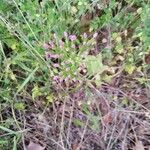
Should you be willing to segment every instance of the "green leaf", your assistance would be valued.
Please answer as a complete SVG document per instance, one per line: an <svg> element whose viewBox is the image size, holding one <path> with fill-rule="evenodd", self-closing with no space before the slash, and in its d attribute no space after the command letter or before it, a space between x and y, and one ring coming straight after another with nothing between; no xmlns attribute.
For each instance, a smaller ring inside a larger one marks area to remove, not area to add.
<svg viewBox="0 0 150 150"><path fill-rule="evenodd" d="M129 74L131 75L134 71L136 68L134 65L130 64L129 64L125 66L125 71Z"/></svg>
<svg viewBox="0 0 150 150"><path fill-rule="evenodd" d="M38 69L38 67L36 67L29 75L21 85L18 90L16 94L17 95L24 87L30 80L33 76L34 74Z"/></svg>
<svg viewBox="0 0 150 150"><path fill-rule="evenodd" d="M32 97L34 101L35 99L36 98L42 95L40 88L39 89L38 85L35 85L33 89L32 90Z"/></svg>
<svg viewBox="0 0 150 150"><path fill-rule="evenodd" d="M45 98L49 101L47 102L53 103L54 99L53 95L51 95L53 94L49 95Z"/></svg>
<svg viewBox="0 0 150 150"><path fill-rule="evenodd" d="M87 68L88 70L88 74L92 76L93 75L97 74L97 73L101 74L104 70L104 66L102 62L102 58L100 54L96 56L89 56L91 55L87 56L86 61Z"/></svg>
<svg viewBox="0 0 150 150"><path fill-rule="evenodd" d="M117 44L115 49L117 53L122 54L124 51L123 46L120 42L119 44Z"/></svg>
<svg viewBox="0 0 150 150"><path fill-rule="evenodd" d="M100 129L100 116L97 116L91 115L90 119L92 124L91 127L94 131L99 131Z"/></svg>
<svg viewBox="0 0 150 150"><path fill-rule="evenodd" d="M85 123L84 123L78 119L74 119L76 120L73 120L73 123L77 126L84 127L85 125Z"/></svg>
<svg viewBox="0 0 150 150"><path fill-rule="evenodd" d="M10 134L15 134L16 136L17 132L14 131L3 126L0 126L0 130L2 130L9 133Z"/></svg>
<svg viewBox="0 0 150 150"><path fill-rule="evenodd" d="M21 102L17 102L19 103L15 103L14 106L16 109L21 110L25 110L25 104Z"/></svg>

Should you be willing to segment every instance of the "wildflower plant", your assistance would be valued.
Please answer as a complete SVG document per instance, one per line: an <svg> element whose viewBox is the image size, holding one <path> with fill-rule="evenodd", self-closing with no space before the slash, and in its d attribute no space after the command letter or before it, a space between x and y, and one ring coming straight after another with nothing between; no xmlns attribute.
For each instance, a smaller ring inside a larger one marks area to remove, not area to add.
<svg viewBox="0 0 150 150"><path fill-rule="evenodd" d="M52 71L51 78L52 76L54 80L57 76L57 80L58 80L58 76L64 79L68 77L79 79L83 73L80 72L85 72L86 74L86 68L89 68L89 64L90 58L87 62L87 58L91 57L90 56L90 52L91 50L95 50L96 46L96 38L98 35L98 33L94 33L93 36L87 37L89 36L85 33L79 36L73 35L75 34L70 34L70 35L66 32L64 32L64 36L61 38L60 38L55 34L52 39L53 39L44 44L43 46L45 50L46 59L49 63L51 67ZM95 58L95 56L91 56L94 58Z"/></svg>

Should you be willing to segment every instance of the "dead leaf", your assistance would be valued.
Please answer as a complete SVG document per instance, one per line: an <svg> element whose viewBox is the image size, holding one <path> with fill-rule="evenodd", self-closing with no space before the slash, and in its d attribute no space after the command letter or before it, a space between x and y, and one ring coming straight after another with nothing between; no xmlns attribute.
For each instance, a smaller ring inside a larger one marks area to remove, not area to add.
<svg viewBox="0 0 150 150"><path fill-rule="evenodd" d="M79 145L77 144L73 144L72 146L72 150L77 150Z"/></svg>
<svg viewBox="0 0 150 150"><path fill-rule="evenodd" d="M44 147L43 147L40 145L32 142L31 141L27 147L27 150L44 150L46 148Z"/></svg>
<svg viewBox="0 0 150 150"><path fill-rule="evenodd" d="M103 122L105 125L113 122L113 115L111 113L107 113L109 114L104 115L102 119L103 119Z"/></svg>
<svg viewBox="0 0 150 150"><path fill-rule="evenodd" d="M144 150L144 144L143 146L142 141L136 141L135 145L134 150Z"/></svg>
<svg viewBox="0 0 150 150"><path fill-rule="evenodd" d="M145 61L148 65L149 63L150 65L150 52L147 56L146 54Z"/></svg>

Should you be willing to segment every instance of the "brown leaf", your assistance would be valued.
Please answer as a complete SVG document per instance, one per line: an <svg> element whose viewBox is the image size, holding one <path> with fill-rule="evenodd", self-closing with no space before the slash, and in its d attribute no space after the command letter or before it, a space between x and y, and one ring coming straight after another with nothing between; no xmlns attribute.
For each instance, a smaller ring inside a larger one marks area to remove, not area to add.
<svg viewBox="0 0 150 150"><path fill-rule="evenodd" d="M144 146L141 141L136 141L135 145L134 150L144 150Z"/></svg>
<svg viewBox="0 0 150 150"><path fill-rule="evenodd" d="M41 146L41 145L34 143L30 141L29 145L27 146L27 150L44 150L46 148Z"/></svg>
<svg viewBox="0 0 150 150"><path fill-rule="evenodd" d="M109 114L104 115L102 119L103 119L103 122L105 125L113 122L113 115L111 113L107 113Z"/></svg>
<svg viewBox="0 0 150 150"><path fill-rule="evenodd" d="M77 144L73 144L72 146L72 150L77 150L79 145Z"/></svg>
<svg viewBox="0 0 150 150"><path fill-rule="evenodd" d="M145 62L148 64L150 64L150 52L145 58Z"/></svg>

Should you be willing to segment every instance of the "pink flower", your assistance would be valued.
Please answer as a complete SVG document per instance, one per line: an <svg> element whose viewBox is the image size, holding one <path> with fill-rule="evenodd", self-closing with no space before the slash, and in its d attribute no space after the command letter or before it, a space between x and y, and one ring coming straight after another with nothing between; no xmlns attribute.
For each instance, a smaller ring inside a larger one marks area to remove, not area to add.
<svg viewBox="0 0 150 150"><path fill-rule="evenodd" d="M49 44L51 47L51 49L54 49L55 46L53 41L50 41Z"/></svg>
<svg viewBox="0 0 150 150"><path fill-rule="evenodd" d="M60 48L63 48L65 43L61 40L59 42Z"/></svg>
<svg viewBox="0 0 150 150"><path fill-rule="evenodd" d="M85 32L83 35L84 38L87 38L87 34Z"/></svg>
<svg viewBox="0 0 150 150"><path fill-rule="evenodd" d="M57 63L56 63L52 65L56 68L60 67L61 66Z"/></svg>
<svg viewBox="0 0 150 150"><path fill-rule="evenodd" d="M49 58L54 58L55 59L60 58L60 55L56 54L53 54L49 52L48 53L47 51L46 56L49 60Z"/></svg>
<svg viewBox="0 0 150 150"><path fill-rule="evenodd" d="M60 55L56 54L51 54L51 58L56 58L54 59L60 58Z"/></svg>
<svg viewBox="0 0 150 150"><path fill-rule="evenodd" d="M93 38L95 38L99 35L98 34L96 31L93 36Z"/></svg>
<svg viewBox="0 0 150 150"><path fill-rule="evenodd" d="M70 35L69 38L71 41L75 41L77 39L76 35Z"/></svg>
<svg viewBox="0 0 150 150"><path fill-rule="evenodd" d="M59 81L60 79L60 77L58 76L54 76L53 79L55 81Z"/></svg>
<svg viewBox="0 0 150 150"><path fill-rule="evenodd" d="M64 36L67 38L68 37L68 33L66 32L64 32Z"/></svg>
<svg viewBox="0 0 150 150"><path fill-rule="evenodd" d="M45 43L43 45L44 49L49 50L51 47L49 44Z"/></svg>

